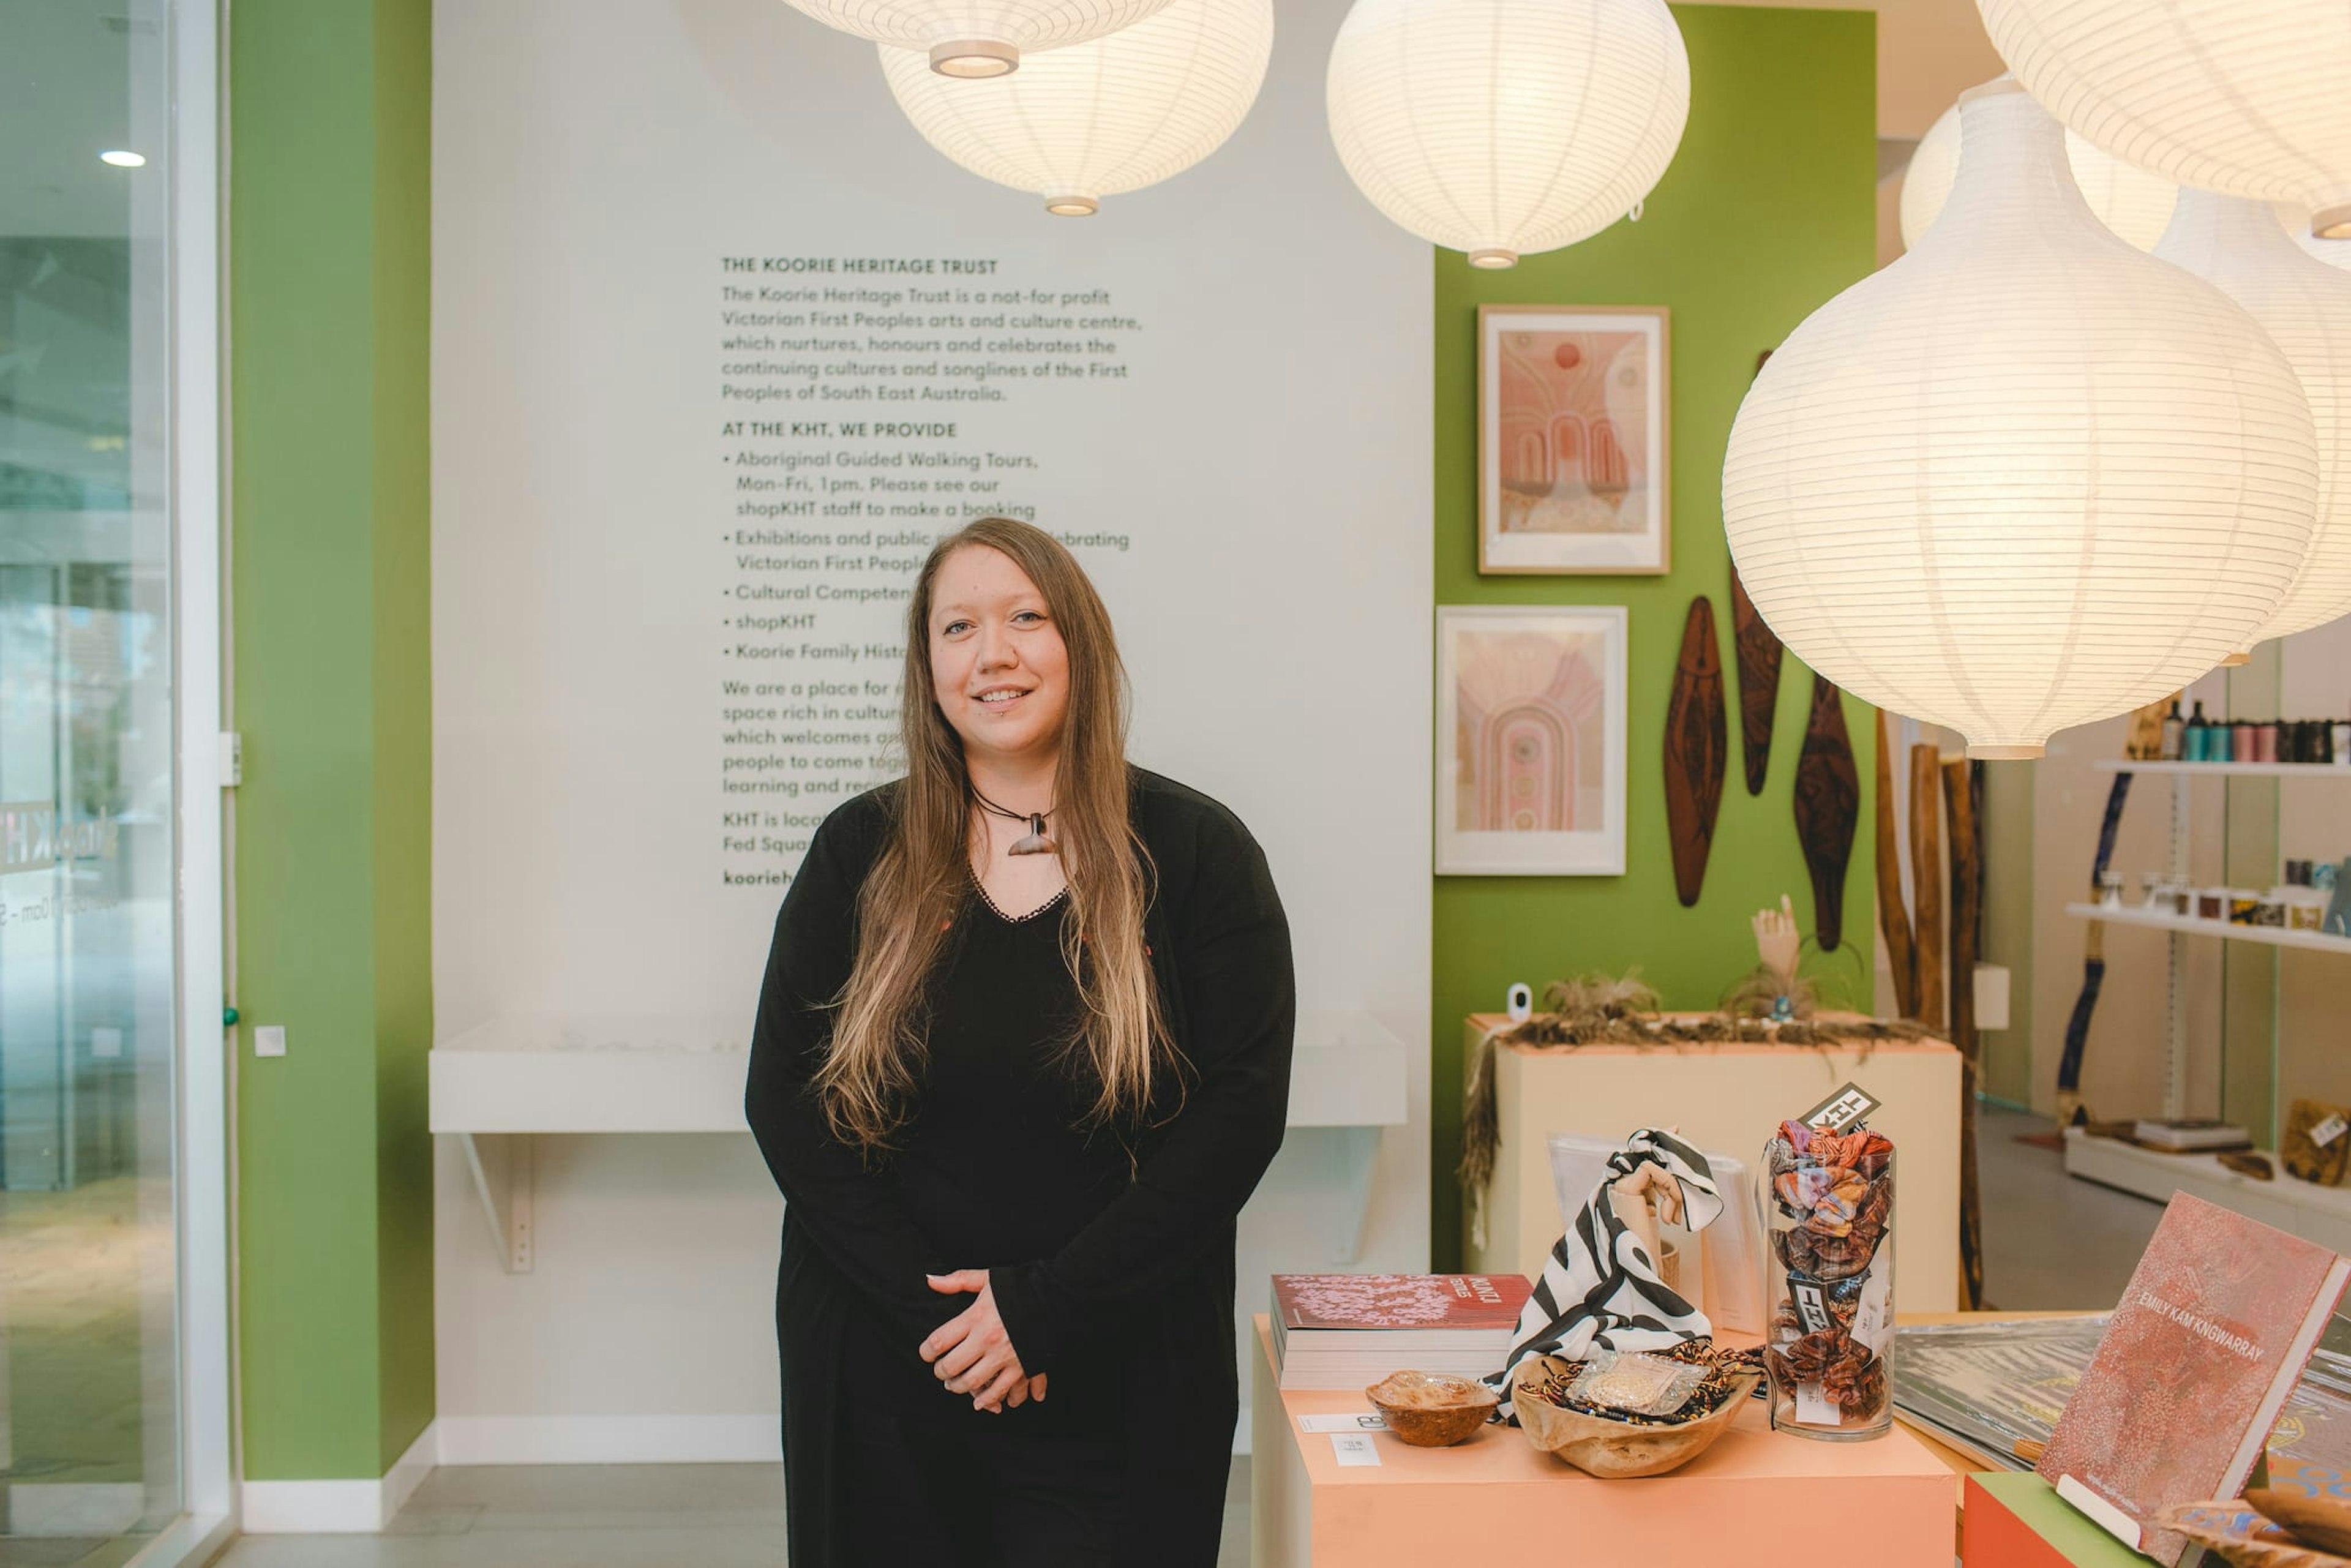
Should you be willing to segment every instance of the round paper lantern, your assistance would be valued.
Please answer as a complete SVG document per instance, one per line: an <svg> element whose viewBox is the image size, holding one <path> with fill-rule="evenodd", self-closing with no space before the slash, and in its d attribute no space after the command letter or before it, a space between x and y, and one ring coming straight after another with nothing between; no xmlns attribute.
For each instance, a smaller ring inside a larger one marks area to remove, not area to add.
<svg viewBox="0 0 2351 1568"><path fill-rule="evenodd" d="M2341 468L2351 449L2351 277L2311 258L2285 235L2272 206L2189 188L2180 193L2178 212L2154 254L2201 277L2235 300L2260 323L2296 371L2313 416L2319 467L2315 515L2309 556L2279 607L2252 638L2257 640L2291 634L2351 612L2351 488Z"/></svg>
<svg viewBox="0 0 2351 1568"><path fill-rule="evenodd" d="M890 47L920 52L933 70L952 77L988 78L1017 70L1026 55L1061 47L1105 36L1149 16L1167 5L1169 0L789 0L796 8L833 27Z"/></svg>
<svg viewBox="0 0 2351 1568"><path fill-rule="evenodd" d="M1749 391L1729 438L1722 486L1726 530L1744 586L1786 646L1826 677L1876 705L1959 730L1978 758L2037 757L2053 731L2142 706L2199 676L2274 615L2310 539L2318 472L2311 415L2291 365L2253 319L2209 283L2131 248L2094 219L2066 170L2061 129L2034 100L2005 80L1965 96L1962 163L1945 212L1911 251L1815 311L1771 356Z"/></svg>
<svg viewBox="0 0 2351 1568"><path fill-rule="evenodd" d="M2152 250L2169 222L2178 192L2176 183L2116 159L2068 129L2065 137L2068 167L2092 212L2110 229L2141 250ZM1944 206L1959 162L1960 116L1956 103L1939 117L1916 148L1903 178L1899 207L1900 228L1906 248L1914 245Z"/></svg>
<svg viewBox="0 0 2351 1568"><path fill-rule="evenodd" d="M1091 215L1104 197L1155 183L1196 164L1224 142L1246 118L1265 76L1275 26L1271 0L1174 0L1163 11L1112 36L1038 56L1009 81L971 82L938 76L904 51L881 48L882 68L899 103L920 133L951 160L985 178L1045 197L1048 211L1061 215Z"/></svg>
<svg viewBox="0 0 2351 1568"><path fill-rule="evenodd" d="M2261 200L2294 200L2312 211L2314 232L2351 234L2351 10L2337 0L1979 0L1992 44L2027 89L2066 124L2105 151L2178 183Z"/></svg>
<svg viewBox="0 0 2351 1568"><path fill-rule="evenodd" d="M1355 0L1335 39L1327 74L1327 101L1332 141L1350 176L1377 208L1403 228L1437 245L1464 251L1474 267L1509 267L1520 256L1573 245L1617 221L1653 190L1677 149L1689 109L1688 65L1682 37L1663 0Z"/></svg>

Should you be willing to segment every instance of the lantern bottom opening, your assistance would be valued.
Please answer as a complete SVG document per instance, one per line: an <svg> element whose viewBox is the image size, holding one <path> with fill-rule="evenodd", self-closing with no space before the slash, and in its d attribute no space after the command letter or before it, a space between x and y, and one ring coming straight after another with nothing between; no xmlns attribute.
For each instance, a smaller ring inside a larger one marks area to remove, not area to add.
<svg viewBox="0 0 2351 1568"><path fill-rule="evenodd" d="M2311 232L2314 237L2332 240L2351 239L2351 203L2338 203L2313 211L2310 222Z"/></svg>
<svg viewBox="0 0 2351 1568"><path fill-rule="evenodd" d="M2045 755L2045 747L2042 745L1982 745L1971 743L1967 747L1967 756L1971 760L2022 760L2041 758Z"/></svg>
<svg viewBox="0 0 2351 1568"><path fill-rule="evenodd" d="M1499 248L1483 248L1467 252L1469 265L1483 269L1505 269L1515 266L1520 258L1515 251Z"/></svg>
<svg viewBox="0 0 2351 1568"><path fill-rule="evenodd" d="M1053 215L1077 217L1094 215L1098 212L1100 204L1096 197L1080 194L1048 195L1045 204L1047 211Z"/></svg>
<svg viewBox="0 0 2351 1568"><path fill-rule="evenodd" d="M2241 667L2250 664L2252 656L2249 651L2239 651L2228 653L2220 660L2217 667L2223 668Z"/></svg>
<svg viewBox="0 0 2351 1568"><path fill-rule="evenodd" d="M961 78L985 78L1003 76L1017 70L1020 55L1016 46L998 39L953 39L932 45L928 56L931 68L940 75Z"/></svg>

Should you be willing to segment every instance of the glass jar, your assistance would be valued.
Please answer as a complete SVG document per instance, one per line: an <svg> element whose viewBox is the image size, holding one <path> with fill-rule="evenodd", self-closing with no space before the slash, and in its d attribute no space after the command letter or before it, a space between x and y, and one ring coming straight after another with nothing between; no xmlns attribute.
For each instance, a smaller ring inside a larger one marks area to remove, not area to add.
<svg viewBox="0 0 2351 1568"><path fill-rule="evenodd" d="M1889 1140L1855 1122L1831 1133L1790 1121L1766 1146L1758 1190L1765 1232L1766 1347L1773 1428L1824 1440L1861 1440L1884 1436L1892 1423L1894 1147Z"/></svg>

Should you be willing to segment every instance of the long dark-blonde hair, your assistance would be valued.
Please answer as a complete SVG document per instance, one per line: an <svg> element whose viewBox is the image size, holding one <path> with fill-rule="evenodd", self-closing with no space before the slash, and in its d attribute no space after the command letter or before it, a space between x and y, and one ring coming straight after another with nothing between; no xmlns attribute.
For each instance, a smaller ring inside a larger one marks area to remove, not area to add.
<svg viewBox="0 0 2351 1568"><path fill-rule="evenodd" d="M927 1047L927 981L944 952L951 926L972 894L970 862L975 807L960 738L946 719L934 687L929 652L932 599L943 564L958 549L982 546L1008 556L1037 588L1067 650L1070 694L1059 748L1051 827L1070 893L1061 915L1061 946L1081 1006L1071 1051L1095 1091L1090 1116L1101 1124L1131 1123L1146 1113L1160 1071L1176 1059L1153 977L1143 929L1154 870L1133 821L1130 775L1125 755L1129 686L1106 608L1074 557L1047 532L1025 522L993 517L977 519L936 542L921 570L908 605L900 733L908 772L896 789L887 841L859 893L856 954L817 1083L834 1134L872 1153L888 1148L908 1113Z"/></svg>

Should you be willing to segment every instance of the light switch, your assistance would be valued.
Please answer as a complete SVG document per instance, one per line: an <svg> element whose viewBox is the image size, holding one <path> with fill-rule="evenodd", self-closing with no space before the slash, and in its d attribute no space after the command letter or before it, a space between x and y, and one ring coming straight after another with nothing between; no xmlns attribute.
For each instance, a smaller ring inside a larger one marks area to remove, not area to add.
<svg viewBox="0 0 2351 1568"><path fill-rule="evenodd" d="M283 1026L256 1026L254 1031L254 1048L256 1057L283 1057L287 1051L286 1030Z"/></svg>

